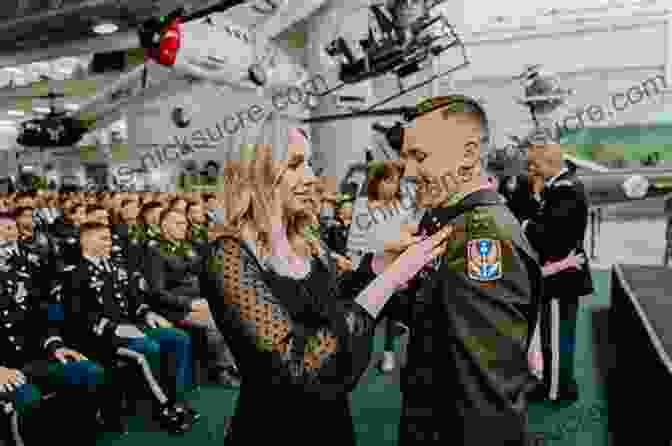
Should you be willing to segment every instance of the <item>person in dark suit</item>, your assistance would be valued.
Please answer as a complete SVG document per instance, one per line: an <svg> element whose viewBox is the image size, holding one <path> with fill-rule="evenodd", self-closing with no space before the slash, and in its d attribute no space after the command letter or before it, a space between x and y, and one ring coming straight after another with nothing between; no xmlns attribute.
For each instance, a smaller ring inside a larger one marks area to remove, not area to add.
<svg viewBox="0 0 672 446"><path fill-rule="evenodd" d="M56 220L49 230L51 243L51 249L54 254L55 266L56 274L62 273L64 266L76 263L81 255L81 250L79 244L79 228L86 220L86 205L77 204L65 211L64 215Z"/></svg>
<svg viewBox="0 0 672 446"><path fill-rule="evenodd" d="M499 184L498 192L507 199L507 205L519 222L533 218L538 214L540 207L540 188L534 184L535 178L531 179L528 175L523 174L506 178ZM535 188L538 190L535 194Z"/></svg>
<svg viewBox="0 0 672 446"><path fill-rule="evenodd" d="M149 289L142 274L136 270L130 273L126 267L112 261L111 256L112 239L109 227L92 221L83 225L81 230L82 259L76 265L72 265L71 275L64 291L65 318L68 336L86 353L99 358L104 364L112 364L120 356L138 365L156 401L156 414L164 427L176 433L188 432L199 415L182 401L190 365L191 344L189 336L181 330L174 329L168 321L145 303ZM154 377L155 372L159 376L160 384Z"/></svg>
<svg viewBox="0 0 672 446"><path fill-rule="evenodd" d="M588 219L588 206L583 184L571 170L564 167L560 145L548 137L544 131L544 138L531 143L528 152L528 168L530 175L544 180L539 212L523 222L523 229L534 248L539 252L542 264L557 262L573 253L585 256L584 240ZM578 389L574 375L574 356L576 341L576 323L579 298L593 293L593 284L589 266L587 262L583 267L565 270L544 278L544 300L541 315L541 334L544 363L550 368L550 373L544 373L544 393L552 400L569 403L578 400Z"/></svg>
<svg viewBox="0 0 672 446"><path fill-rule="evenodd" d="M46 306L50 282L43 279L44 259L27 249L26 245L16 240L18 233L15 217L10 214L0 215L0 338L0 400L11 415L14 426L13 433L16 444L20 444L21 438L32 432L31 438L22 438L30 444L40 444L43 439L44 428L58 435L67 418L47 420L54 423L48 426L35 426L31 429L17 429L18 417L40 404L41 395L53 392L60 393L68 405L68 416L77 420L78 428L67 431L67 441L76 441L81 444L94 444L97 431L96 417L99 407L97 396L105 380L104 370L77 351L67 347L60 335L59 325L52 319Z"/></svg>

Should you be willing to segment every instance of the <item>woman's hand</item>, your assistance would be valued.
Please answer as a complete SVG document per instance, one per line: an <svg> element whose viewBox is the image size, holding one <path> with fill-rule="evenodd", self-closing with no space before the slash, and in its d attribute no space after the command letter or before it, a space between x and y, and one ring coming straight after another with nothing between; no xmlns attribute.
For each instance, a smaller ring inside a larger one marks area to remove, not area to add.
<svg viewBox="0 0 672 446"><path fill-rule="evenodd" d="M397 271L406 278L400 281L404 282L414 276L423 267L433 259L444 254L447 247L447 242L449 237L453 231L453 225L447 225L432 236L425 238L418 242L413 243L408 246L401 255L396 258L391 264L386 257L385 266L385 272L392 271ZM407 237L406 242L412 239Z"/></svg>
<svg viewBox="0 0 672 446"><path fill-rule="evenodd" d="M568 267L570 268L581 269L586 262L585 254L582 253L577 255L575 251L576 250L572 250L569 255L566 259Z"/></svg>

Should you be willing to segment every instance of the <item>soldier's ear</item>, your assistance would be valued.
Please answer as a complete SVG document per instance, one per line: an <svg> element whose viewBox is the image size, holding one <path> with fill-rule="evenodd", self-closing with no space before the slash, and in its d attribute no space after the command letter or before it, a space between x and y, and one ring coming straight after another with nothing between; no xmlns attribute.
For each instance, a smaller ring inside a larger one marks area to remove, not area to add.
<svg viewBox="0 0 672 446"><path fill-rule="evenodd" d="M476 162L480 162L480 147L476 143L469 141L464 147L463 155L464 161L466 166L473 166Z"/></svg>

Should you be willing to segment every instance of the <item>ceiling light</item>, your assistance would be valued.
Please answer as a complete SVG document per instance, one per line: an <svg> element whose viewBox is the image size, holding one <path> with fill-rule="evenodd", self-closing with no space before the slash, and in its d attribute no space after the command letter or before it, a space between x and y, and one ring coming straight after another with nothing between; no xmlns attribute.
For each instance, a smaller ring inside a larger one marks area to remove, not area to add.
<svg viewBox="0 0 672 446"><path fill-rule="evenodd" d="M20 110L8 110L7 113L10 116L14 116L21 117L25 116L25 112Z"/></svg>
<svg viewBox="0 0 672 446"><path fill-rule="evenodd" d="M46 107L37 107L33 108L33 111L37 113L49 113L50 111L50 109Z"/></svg>
<svg viewBox="0 0 672 446"><path fill-rule="evenodd" d="M11 120L0 120L0 127L5 127L16 126L16 122Z"/></svg>
<svg viewBox="0 0 672 446"><path fill-rule="evenodd" d="M102 23L104 24L100 24L93 27L93 32L97 34L110 34L116 32L119 28L116 24L112 23Z"/></svg>

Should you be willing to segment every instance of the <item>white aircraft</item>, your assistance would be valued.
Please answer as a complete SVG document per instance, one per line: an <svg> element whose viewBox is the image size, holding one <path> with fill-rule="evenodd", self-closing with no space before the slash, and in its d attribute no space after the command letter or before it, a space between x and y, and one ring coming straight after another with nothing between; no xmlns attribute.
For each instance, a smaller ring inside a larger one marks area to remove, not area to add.
<svg viewBox="0 0 672 446"><path fill-rule="evenodd" d="M6 10L0 22L0 32L4 36L0 41L0 68L10 67L57 58L82 56L87 54L117 51L140 47L138 36L138 25L183 7L191 18L196 18L206 14L225 12L231 16L234 22L241 23L237 18L242 17L245 25L258 24L287 10L289 0L96 0L92 1L71 2L58 7L40 6L35 2L19 2L13 16Z"/></svg>
<svg viewBox="0 0 672 446"><path fill-rule="evenodd" d="M261 116L272 110L292 115L298 113L314 95L307 93L328 90L320 78L309 78L308 73L272 40L293 24L310 16L325 0L309 0L302 3L300 7L290 10L279 8L278 15L258 24L259 29L263 29L263 36L259 37L254 29L237 25L230 20L225 13L217 14L182 25L181 46L173 66L164 66L153 61L137 67L95 95L76 111L69 114L72 118L87 123L89 132L106 127L125 116L129 124L129 146L139 153L129 153L128 159L115 169L123 171L136 170L142 162L143 153L157 149L165 151L180 145L190 144L197 148L217 146L221 138L214 142L202 136L215 133L233 136L243 127L248 128L263 121ZM259 85L250 78L250 67L256 64L265 69L265 84ZM263 56L259 56L259 48L263 48Z"/></svg>
<svg viewBox="0 0 672 446"><path fill-rule="evenodd" d="M307 17L323 4L326 0L305 0L297 7L295 2L283 2L277 9L275 14L260 21L252 29L238 25L228 18L228 13L219 13L181 25L181 47L172 66L162 66L152 61L124 75L116 82L106 88L81 107L73 117L96 122L95 127L99 128L108 122L115 120L124 109L153 99L159 96L190 88L194 83L205 82L237 90L257 91L270 94L278 89L300 84L308 80L307 72L272 40L292 25Z"/></svg>
<svg viewBox="0 0 672 446"><path fill-rule="evenodd" d="M307 72L272 40L295 23L306 18L323 4L326 0L306 0L299 5L283 0L256 0L220 13L213 13L195 20L187 18L188 22L181 25L181 47L178 52L175 64L169 67L150 61L121 76L118 80L99 91L76 110L66 113L68 117L86 123L90 131L102 128L119 119L131 109L137 109L162 97L175 95L182 91L191 91L199 84L207 83L216 85L225 92L235 90L261 93L282 100L290 87L295 89L307 80ZM172 123L166 122L166 128L173 125L183 128L188 125L179 111L171 115ZM0 94L0 98L13 101L22 96L20 90L30 90L29 86ZM250 76L254 65L257 73L265 78L263 83L254 83ZM245 23L253 23L251 27L237 25L232 18ZM91 83L92 79L71 82Z"/></svg>

